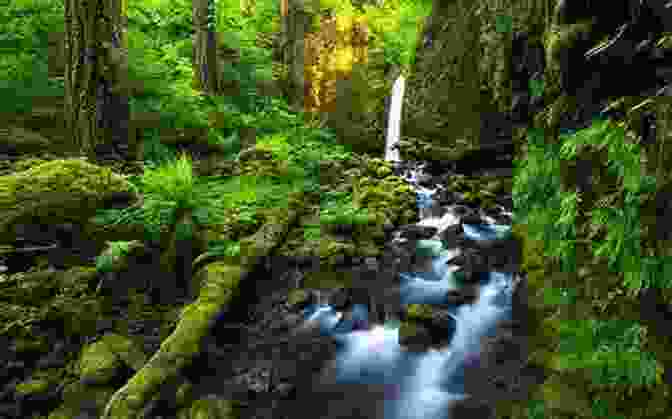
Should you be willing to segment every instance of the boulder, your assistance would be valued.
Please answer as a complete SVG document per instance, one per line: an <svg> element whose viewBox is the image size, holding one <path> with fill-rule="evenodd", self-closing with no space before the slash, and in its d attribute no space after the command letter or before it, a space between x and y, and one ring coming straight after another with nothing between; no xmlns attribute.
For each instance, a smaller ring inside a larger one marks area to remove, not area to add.
<svg viewBox="0 0 672 419"><path fill-rule="evenodd" d="M453 249L458 247L461 245L463 232L463 228L461 224L455 224L444 229L440 234L440 238L443 244L443 247L447 249Z"/></svg>
<svg viewBox="0 0 672 419"><path fill-rule="evenodd" d="M423 304L410 304L403 308L401 314L402 320L399 331L399 344L412 351L419 350L426 350L431 347L439 348L447 344L452 338L457 326L451 310L448 306L439 306Z"/></svg>
<svg viewBox="0 0 672 419"><path fill-rule="evenodd" d="M37 132L20 127L14 126L0 128L0 153L17 154L23 154L44 151L49 145L49 140Z"/></svg>
<svg viewBox="0 0 672 419"><path fill-rule="evenodd" d="M15 237L13 227L23 223L41 223L46 224L63 223L84 224L112 194L120 192L133 192L133 186L122 176L114 173L108 169L94 165L80 159L53 160L47 163L35 166L28 170L0 177L0 242L12 243Z"/></svg>
<svg viewBox="0 0 672 419"><path fill-rule="evenodd" d="M183 408L178 411L177 419L198 419L202 418L215 419L234 419L238 417L237 411L239 407L238 403L217 396L211 395L199 399L195 401L188 407Z"/></svg>
<svg viewBox="0 0 672 419"><path fill-rule="evenodd" d="M398 237L403 239L410 240L426 240L431 238L437 233L438 229L437 227L416 225L404 225L398 228L397 231Z"/></svg>
<svg viewBox="0 0 672 419"><path fill-rule="evenodd" d="M447 304L452 304L456 305L467 304L473 303L479 294L479 287L475 284L466 285L458 289L452 289L447 292Z"/></svg>

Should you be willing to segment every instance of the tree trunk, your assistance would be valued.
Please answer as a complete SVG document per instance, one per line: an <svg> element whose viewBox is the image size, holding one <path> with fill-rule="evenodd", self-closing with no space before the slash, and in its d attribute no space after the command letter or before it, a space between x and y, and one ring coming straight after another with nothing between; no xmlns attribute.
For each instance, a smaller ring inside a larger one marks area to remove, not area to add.
<svg viewBox="0 0 672 419"><path fill-rule="evenodd" d="M182 310L179 321L171 335L163 341L159 349L135 375L109 399L104 409L101 419L134 419L140 417L144 407L193 360L199 354L202 339L211 332L211 327L215 319L231 303L238 291L240 283L245 280L258 264L278 246L282 243L290 229L305 212L304 203L306 197L301 191L290 197L287 206L280 208L269 216L269 220L254 234L241 241L241 256L237 265L221 261L212 263L201 268L197 274L197 281L200 285L197 299Z"/></svg>
<svg viewBox="0 0 672 419"><path fill-rule="evenodd" d="M277 48L278 50L277 54L278 60L282 62L286 62L285 57L286 53L285 53L288 43L288 0L280 0L280 30Z"/></svg>
<svg viewBox="0 0 672 419"><path fill-rule="evenodd" d="M305 53L305 35L309 32L312 21L312 13L307 9L304 1L300 0L287 0L288 7L285 27L287 42L283 56L284 62L288 67L289 76L287 93L290 106L296 110L304 110L305 83L304 73Z"/></svg>
<svg viewBox="0 0 672 419"><path fill-rule="evenodd" d="M124 159L137 159L138 149L135 144L129 144L130 107L127 87L127 69L126 0L65 0L65 21L66 37L65 106L66 126L72 138L73 151L81 152L94 161L102 162Z"/></svg>
<svg viewBox="0 0 672 419"><path fill-rule="evenodd" d="M215 23L214 4L213 0L192 0L193 12L193 21L195 34L193 48L194 84L196 88L209 95L214 95L218 93L219 89L218 65L217 60L217 48L215 28Z"/></svg>

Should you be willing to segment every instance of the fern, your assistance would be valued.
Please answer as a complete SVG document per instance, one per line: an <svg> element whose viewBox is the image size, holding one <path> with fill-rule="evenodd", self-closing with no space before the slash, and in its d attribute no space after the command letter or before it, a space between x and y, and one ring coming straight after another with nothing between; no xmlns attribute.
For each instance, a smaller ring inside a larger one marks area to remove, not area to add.
<svg viewBox="0 0 672 419"><path fill-rule="evenodd" d="M120 257L128 254L130 247L131 241L113 241L108 243L109 247L109 251L105 252L100 255L96 257L96 270L101 273L110 271L112 267L115 260Z"/></svg>

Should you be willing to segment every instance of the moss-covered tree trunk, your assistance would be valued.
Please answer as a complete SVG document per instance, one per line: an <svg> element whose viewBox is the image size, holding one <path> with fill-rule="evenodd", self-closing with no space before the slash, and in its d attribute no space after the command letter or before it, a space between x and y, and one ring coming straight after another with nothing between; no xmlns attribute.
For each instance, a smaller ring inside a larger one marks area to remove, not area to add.
<svg viewBox="0 0 672 419"><path fill-rule="evenodd" d="M286 34L286 41L285 54L283 54L284 63L288 68L288 83L287 90L288 100L291 107L297 110L304 110L305 82L304 74L305 52L305 34L310 31L312 20L312 15L311 10L303 0L287 0L287 13L285 26Z"/></svg>
<svg viewBox="0 0 672 419"><path fill-rule="evenodd" d="M129 132L130 110L128 93L125 89L127 78L126 0L65 0L66 58L65 85L65 108L66 126L71 136L73 149L86 155L94 161L106 161L132 157L137 149L129 141Z"/></svg>
<svg viewBox="0 0 672 419"><path fill-rule="evenodd" d="M238 263L226 262L213 262L200 269L195 278L195 282L199 284L198 297L194 302L184 308L174 331L161 345L159 349L139 371L120 389L109 399L102 416L103 419L136 419L141 413L144 406L154 398L165 384L170 383L191 360L199 353L201 341L209 332L215 318L235 297L239 290L239 285L262 259L271 253L276 246L280 245L291 228L303 213L305 204L305 195L299 192L290 196L286 207L277 209L274 213L269 215L268 221L254 234L241 241L241 254Z"/></svg>
<svg viewBox="0 0 672 419"><path fill-rule="evenodd" d="M288 11L288 0L280 0L280 7L279 30L274 47L274 60L276 60L285 63L285 51L288 41L287 21Z"/></svg>
<svg viewBox="0 0 672 419"><path fill-rule="evenodd" d="M196 88L207 94L214 95L218 93L219 89L219 79L217 57L217 51L215 19L215 5L213 0L192 0L193 16L194 34L193 55L194 77L194 84Z"/></svg>

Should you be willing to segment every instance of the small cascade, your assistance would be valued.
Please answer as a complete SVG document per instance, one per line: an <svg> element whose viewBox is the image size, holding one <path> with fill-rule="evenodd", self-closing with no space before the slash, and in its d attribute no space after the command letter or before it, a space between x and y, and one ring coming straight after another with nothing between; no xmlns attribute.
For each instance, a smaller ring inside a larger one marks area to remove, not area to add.
<svg viewBox="0 0 672 419"><path fill-rule="evenodd" d="M501 320L508 319L511 312L512 274L499 272L485 273L477 283L479 290L472 304L449 305L446 294L463 286L455 274L459 267L446 263L462 252L459 248L445 248L440 238L443 231L460 223L460 215L449 207L441 214L433 197L440 188L430 189L419 185L419 181L425 174L421 164L399 173L416 189L421 221L417 225L436 227L437 233L429 240L418 240L429 252L415 272L403 272L399 274L399 293L402 305L423 304L449 306L447 321L448 344L438 349L432 348L424 351L408 350L401 345L399 339L400 322L391 320L383 324L372 324L368 317L368 308L361 304L353 304L347 315L321 302L304 310L305 323L318 322L322 332L331 336L339 343L340 350L328 370L338 383L381 384L394 390L386 393L384 404L384 419L445 419L451 403L469 397L464 388L464 378L470 364L478 360L482 338L492 331ZM401 165L397 148L404 86L404 79L401 75L394 84L389 119L385 158ZM510 225L484 224L462 224L463 236L474 241L503 239L510 232Z"/></svg>
<svg viewBox="0 0 672 419"><path fill-rule="evenodd" d="M399 162L400 158L398 149L395 147L399 144L402 111L405 82L403 75L400 75L395 81L392 91L390 110L388 120L385 154L385 161Z"/></svg>

